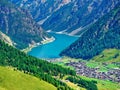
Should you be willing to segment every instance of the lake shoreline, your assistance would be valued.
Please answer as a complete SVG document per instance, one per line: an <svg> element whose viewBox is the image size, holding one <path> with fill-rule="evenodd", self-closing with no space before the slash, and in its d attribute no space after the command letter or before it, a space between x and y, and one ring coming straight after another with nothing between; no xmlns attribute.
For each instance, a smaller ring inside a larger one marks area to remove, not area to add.
<svg viewBox="0 0 120 90"><path fill-rule="evenodd" d="M50 43L54 41L56 39L52 36L51 38L47 38L42 41L39 43L37 43L33 44L26 48L20 51L22 51L26 53L30 52L32 49L32 48L42 45Z"/></svg>
<svg viewBox="0 0 120 90"><path fill-rule="evenodd" d="M32 48L42 45L50 43L54 41L56 39L52 36L51 38L47 38L44 40L38 43L32 44L28 47L20 51L22 51L26 53L30 52L32 49ZM62 34L75 37L80 37L76 35L71 35L67 33L61 32L63 31L59 32L49 31L46 31L49 33Z"/></svg>
<svg viewBox="0 0 120 90"><path fill-rule="evenodd" d="M50 60L51 58L53 60L57 58L61 58L60 54L59 56L60 52L61 52L75 41L79 38L77 37L76 37L68 35L63 34L59 34L52 32L50 32L48 33L56 39L50 43L44 44L46 45L41 45L34 48L29 52L28 53L28 54L38 58ZM45 41L42 43L47 43Z"/></svg>

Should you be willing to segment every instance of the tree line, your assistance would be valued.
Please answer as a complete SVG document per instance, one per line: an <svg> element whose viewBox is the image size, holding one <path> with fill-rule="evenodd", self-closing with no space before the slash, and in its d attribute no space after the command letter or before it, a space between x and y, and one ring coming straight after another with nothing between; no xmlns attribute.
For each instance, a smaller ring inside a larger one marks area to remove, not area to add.
<svg viewBox="0 0 120 90"><path fill-rule="evenodd" d="M76 84L78 84L78 86L85 88L88 90L98 90L96 83L97 85L97 81L91 80L93 81L88 81L80 78L78 77L77 77L70 76L65 79L68 80Z"/></svg>
<svg viewBox="0 0 120 90"><path fill-rule="evenodd" d="M3 66L10 66L14 67L19 70L24 71L24 73L30 74L35 76L52 84L58 88L58 90L73 90L63 82L58 79L57 79L52 76L62 76L62 77L66 75L71 75L75 76L76 74L76 72L68 68L64 68L58 65L42 60L36 58L28 55L22 52L15 48L13 48L13 47L6 44L2 41L0 39L0 65Z"/></svg>

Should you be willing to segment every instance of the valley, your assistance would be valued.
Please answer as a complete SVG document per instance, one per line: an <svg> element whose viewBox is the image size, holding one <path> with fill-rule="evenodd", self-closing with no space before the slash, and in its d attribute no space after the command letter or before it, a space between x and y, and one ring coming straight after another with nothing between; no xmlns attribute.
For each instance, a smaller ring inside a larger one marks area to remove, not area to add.
<svg viewBox="0 0 120 90"><path fill-rule="evenodd" d="M0 90L120 90L120 0L0 0Z"/></svg>
<svg viewBox="0 0 120 90"><path fill-rule="evenodd" d="M120 74L120 60L118 57L119 61L115 62L117 61L114 62L113 60L113 62L109 61L105 62L99 61L98 62L93 60L87 61L80 59L75 59L67 57L64 57L64 58L57 60L51 62L54 63L66 68L71 68L71 69L76 71L77 75L81 78L83 78L89 80L93 80L97 81L98 85L96 86L98 86L98 90L117 90L117 89L119 90L120 88L120 76L119 78ZM112 88L111 85L113 86ZM111 84L115 84L113 85Z"/></svg>
<svg viewBox="0 0 120 90"><path fill-rule="evenodd" d="M42 27L37 24L38 23L34 21L30 13L26 10L22 8L18 7L12 3L7 0L0 0L0 30L4 35L5 36L9 37L12 42L12 45L17 48L19 49L23 49L28 47L33 44L37 43L41 43L41 41L42 41L46 38L51 38L51 36L46 33L42 28ZM3 38L0 38L1 39L3 40Z"/></svg>
<svg viewBox="0 0 120 90"><path fill-rule="evenodd" d="M105 50L99 55L95 57L90 60L75 59L66 57L62 58L64 59L53 61L53 62L60 65L65 66L71 67L71 68L75 70L78 75L87 76L87 77L96 78L100 79L107 80L120 83L120 58L119 53L120 55L120 50L114 49L109 49Z"/></svg>

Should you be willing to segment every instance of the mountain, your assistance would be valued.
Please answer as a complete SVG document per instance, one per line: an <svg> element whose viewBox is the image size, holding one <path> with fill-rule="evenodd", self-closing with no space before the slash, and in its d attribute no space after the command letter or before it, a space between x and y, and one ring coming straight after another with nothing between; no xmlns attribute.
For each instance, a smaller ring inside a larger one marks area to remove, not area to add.
<svg viewBox="0 0 120 90"><path fill-rule="evenodd" d="M0 90L49 90L47 89L53 90L57 90L57 88L50 84L31 75L28 75L24 73L17 70L14 70L14 68L8 67L6 67L0 66L0 73L1 71L0 76Z"/></svg>
<svg viewBox="0 0 120 90"><path fill-rule="evenodd" d="M42 25L43 29L48 30L49 32L49 30L57 32L69 33L71 35L80 35L82 30L98 20L101 17L108 12L113 9L118 2L120 2L119 0L9 0L11 1L17 5L26 9L30 11L32 15L33 18L41 25Z"/></svg>
<svg viewBox="0 0 120 90"><path fill-rule="evenodd" d="M58 9L64 5L65 5L71 1L72 0L9 0L14 3L20 7L24 8L29 11L30 11L33 17L36 21L40 21L47 18L48 17L54 12L58 10Z"/></svg>
<svg viewBox="0 0 120 90"><path fill-rule="evenodd" d="M60 54L63 56L67 56L75 58L77 58L90 59L95 56L102 52L104 49L108 49L113 48L120 49L120 3L118 3L115 8L101 18L95 23L90 26L86 29L83 31L85 31L78 40L71 45Z"/></svg>
<svg viewBox="0 0 120 90"><path fill-rule="evenodd" d="M20 8L19 8L6 0L0 0L0 30L5 36L10 37L11 40L14 46L20 49L26 48L27 47L32 44L39 43L43 40L47 38L50 38L50 36L44 32L42 28L35 22L31 16L31 14L25 10ZM1 36L3 36L2 34Z"/></svg>
<svg viewBox="0 0 120 90"><path fill-rule="evenodd" d="M119 0L113 1L115 0L71 0L71 2L66 5L65 5L55 12L43 23L42 27L46 30L51 30L57 32L63 31L61 32L65 33L66 33L66 32L70 34L71 35L80 35L81 31L83 32L83 29L86 28L90 25L95 22L102 16L108 12L112 9L113 9L115 5L119 2Z"/></svg>

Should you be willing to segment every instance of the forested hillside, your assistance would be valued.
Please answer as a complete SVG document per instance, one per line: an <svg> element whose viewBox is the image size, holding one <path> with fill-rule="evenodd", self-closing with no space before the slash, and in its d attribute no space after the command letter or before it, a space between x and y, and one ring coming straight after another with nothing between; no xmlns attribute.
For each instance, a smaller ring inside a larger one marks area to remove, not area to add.
<svg viewBox="0 0 120 90"><path fill-rule="evenodd" d="M117 3L120 2L119 0L71 0L71 2L66 5L65 5L55 12L43 23L42 27L46 30L51 30L57 32L63 31L61 32L65 33L69 33L71 35L80 35L79 32L84 32L83 29L88 27L90 25L95 22L101 17L114 8Z"/></svg>
<svg viewBox="0 0 120 90"><path fill-rule="evenodd" d="M56 87L57 87L58 90L74 90L71 88L67 85L65 80L64 79L69 76L76 77L77 77L76 73L75 71L68 68L64 68L61 66L47 62L48 61L41 60L28 55L12 47L0 40L0 66L2 66L7 67L5 66L13 67L15 71L18 70L19 70L25 73L25 74L29 74L34 76L47 82L52 84ZM91 90L97 90L97 82L93 80L88 81L88 80L83 79L80 78L76 80L80 80L79 85L79 87L86 88L84 89ZM3 81L0 85L0 89L1 88L1 84L3 84ZM2 78L5 76L1 76ZM12 84L14 83L12 82L11 82ZM78 83L77 81L76 83ZM14 86L13 87L14 89Z"/></svg>
<svg viewBox="0 0 120 90"><path fill-rule="evenodd" d="M68 33L72 35L79 34L80 31L96 21L102 16L108 12L115 7L115 5L119 2L120 2L119 0L10 0L18 6L24 8L29 11L31 12L32 16L38 23L42 25L42 26L45 30L49 30L53 31L58 32L62 31L64 33Z"/></svg>
<svg viewBox="0 0 120 90"><path fill-rule="evenodd" d="M9 0L14 3L18 6L24 8L29 11L30 11L33 17L36 21L40 21L42 20L45 21L43 20L48 18L47 17L51 15L61 7L66 4L70 2L72 0Z"/></svg>
<svg viewBox="0 0 120 90"><path fill-rule="evenodd" d="M120 4L118 3L114 9L109 13L105 15L101 18L94 24L93 24L86 29L85 30L85 31L80 38L66 49L60 54L63 56L67 56L75 58L78 58L89 59L97 55L105 49L113 48L120 49Z"/></svg>
<svg viewBox="0 0 120 90"><path fill-rule="evenodd" d="M58 90L74 90L68 86L63 80L62 82L62 79L68 76L78 77L77 76L75 71L68 68L64 68L61 66L47 62L48 61L41 60L28 55L12 47L0 40L0 66L4 66L4 67L6 66L13 67L15 71L18 70L19 70L27 74L33 75L34 76L47 82L52 84L56 87L57 87ZM95 84L94 81L90 80L92 81L85 80L80 78L78 80L82 81L80 83L79 81L80 87L86 88L88 90L93 90L93 88L95 88L94 90L97 90L96 82ZM3 79L3 76L2 77Z"/></svg>
<svg viewBox="0 0 120 90"><path fill-rule="evenodd" d="M116 90L120 89L120 84L119 86L120 78L120 17L120 0L0 0L0 90L62 90ZM44 58L47 60L43 60L39 58L35 58L40 55L44 55L40 58ZM71 42L76 39L77 36L77 41L70 45ZM33 52L36 57L33 57ZM52 35L55 37L51 39ZM48 35L46 31L50 33ZM48 51L53 51L52 53Z"/></svg>
<svg viewBox="0 0 120 90"><path fill-rule="evenodd" d="M13 45L20 49L26 48L27 47L31 44L34 44L39 42L39 43L44 39L49 38L50 36L46 34L40 26L34 21L33 20L31 15L30 14L30 13L23 9L17 7L7 0L0 0L0 31L1 31L12 40Z"/></svg>
<svg viewBox="0 0 120 90"><path fill-rule="evenodd" d="M53 77L61 75L59 76L62 77L66 75L74 75L72 76L76 75L75 71L65 68L62 67L48 62L46 61L41 60L28 55L16 49L11 46L8 45L1 41L0 42L0 65L3 66L11 66L19 70L24 71L24 73L31 74L35 76L52 84L57 87L57 88L61 90L60 88L62 88L62 89L63 90L63 88L67 89L67 90L71 90L71 88L70 88L63 82Z"/></svg>

